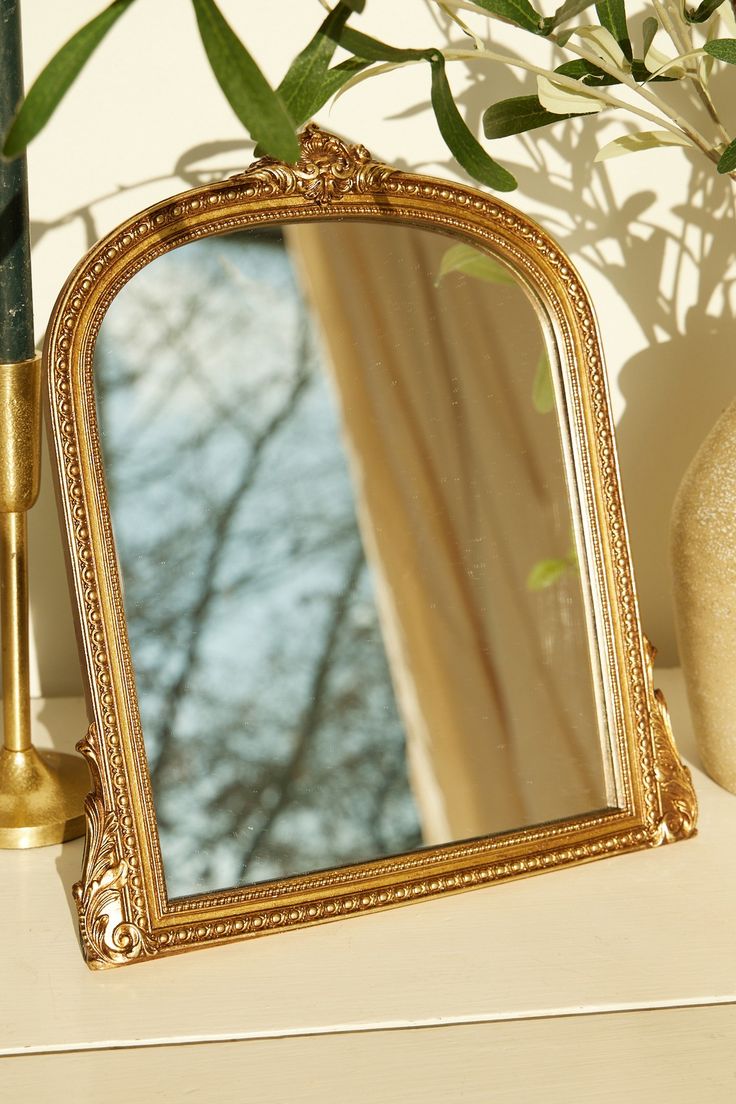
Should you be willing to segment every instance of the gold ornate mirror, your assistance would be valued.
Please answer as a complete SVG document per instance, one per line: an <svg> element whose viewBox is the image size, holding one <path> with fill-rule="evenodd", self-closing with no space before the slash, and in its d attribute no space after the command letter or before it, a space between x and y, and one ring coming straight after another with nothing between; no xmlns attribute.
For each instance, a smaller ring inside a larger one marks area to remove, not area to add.
<svg viewBox="0 0 736 1104"><path fill-rule="evenodd" d="M694 831L696 798L673 745L663 704L651 687L651 651L641 635L624 524L603 362L590 302L570 262L546 233L505 204L468 188L391 169L311 126L302 135L302 160L292 167L265 158L240 175L159 203L117 229L85 256L58 299L47 342L50 418L89 695L90 729L82 746L93 772L83 876L75 890L85 956L95 969L359 913L684 838Z"/></svg>

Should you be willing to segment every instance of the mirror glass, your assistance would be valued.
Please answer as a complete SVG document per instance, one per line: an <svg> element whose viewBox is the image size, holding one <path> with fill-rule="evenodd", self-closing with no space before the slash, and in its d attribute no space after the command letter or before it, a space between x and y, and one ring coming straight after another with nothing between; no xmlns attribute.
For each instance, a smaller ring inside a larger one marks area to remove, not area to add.
<svg viewBox="0 0 736 1104"><path fill-rule="evenodd" d="M104 318L94 353L97 412L143 734L151 777L168 895L174 898L341 866L584 814L614 805L608 731L591 627L592 608L576 513L571 509L565 461L568 439L555 404L555 353L524 290L500 263L436 231L391 223L345 220L253 230L194 241L151 262L122 289Z"/></svg>

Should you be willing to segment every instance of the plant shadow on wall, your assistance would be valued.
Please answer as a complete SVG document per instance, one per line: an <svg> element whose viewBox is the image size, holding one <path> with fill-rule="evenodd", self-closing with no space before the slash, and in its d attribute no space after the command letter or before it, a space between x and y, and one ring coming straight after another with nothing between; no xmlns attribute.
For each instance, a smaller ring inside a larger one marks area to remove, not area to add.
<svg viewBox="0 0 736 1104"><path fill-rule="evenodd" d="M626 259L627 301L645 331L636 307L653 303L652 288L658 286L653 341L629 359L620 372L619 383L626 405L617 433L636 577L639 590L643 623L655 642L661 641L662 663L675 665L677 658L672 632L670 568L668 551L671 508L687 467L720 414L734 398L732 343L735 303L729 293L734 281L725 276L733 263L736 234L732 219L723 216L731 201L723 182L693 165L687 202L675 211L683 219L683 238L671 239L660 229L652 228L649 239L639 240ZM643 278L648 265L651 279ZM672 290L663 290L670 279Z"/></svg>
<svg viewBox="0 0 736 1104"><path fill-rule="evenodd" d="M523 164L498 154L520 184L518 194L505 197L555 235L586 277L593 271L625 305L639 331L636 351L622 362L616 376L626 406L617 424L617 443L641 613L645 631L657 645L662 665L677 664L672 610L668 537L673 502L685 471L714 422L733 399L732 340L736 303L732 290L736 277L736 226L731 183L705 166L696 151L651 152L648 157L632 159L628 166L640 181L654 183L619 199L606 164L593 164L602 140L586 119L562 123L512 139L527 155ZM456 98L472 131L479 131L484 110L502 97L529 93L528 79L494 68L478 78ZM668 228L657 222L657 184L663 170L682 179L682 201L671 211L680 224ZM430 110L427 101L391 117L404 120ZM450 176L458 174L455 161L439 163Z"/></svg>
<svg viewBox="0 0 736 1104"><path fill-rule="evenodd" d="M731 347L735 307L728 278L736 248L730 184L700 165L696 154L681 156L674 170L684 178L689 173L683 201L672 212L680 221L680 230L667 229L656 222L656 192L646 187L619 203L605 164L590 170L598 143L592 130L583 123L552 130L536 140L523 139L536 161L535 169L517 166L515 170L524 197L544 205L544 212L528 211L555 232L575 262L585 259L586 271L594 270L625 304L639 330L639 348L618 367L618 385L626 405L617 425L617 441L643 625L659 648L663 664L677 663L672 616L668 538L673 501L686 469L714 422L734 397ZM649 154L650 172L657 173L663 154ZM555 165L565 164L565 171L545 172L545 155ZM551 227L549 208L559 209L560 223Z"/></svg>

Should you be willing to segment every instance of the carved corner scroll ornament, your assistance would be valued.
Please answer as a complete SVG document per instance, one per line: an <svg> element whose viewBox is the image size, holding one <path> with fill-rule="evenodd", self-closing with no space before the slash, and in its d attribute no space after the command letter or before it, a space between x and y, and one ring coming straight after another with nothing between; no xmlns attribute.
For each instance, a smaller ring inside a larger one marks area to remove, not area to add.
<svg viewBox="0 0 736 1104"><path fill-rule="evenodd" d="M298 161L292 166L265 156L243 172L231 178L256 185L259 191L281 196L299 194L318 205L332 202L350 194L360 194L374 191L396 173L395 169L374 160L365 146L348 144L337 136L323 131L312 123L300 133L301 154Z"/></svg>
<svg viewBox="0 0 736 1104"><path fill-rule="evenodd" d="M139 925L128 919L130 908L126 900L131 874L131 865L124 855L121 824L118 815L107 810L104 794L96 725L91 724L85 740L80 741L77 748L86 758L93 781L93 789L86 799L87 832L82 877L73 887L73 896L78 909L82 946L87 963L94 970L127 963L145 954L155 953L155 943Z"/></svg>
<svg viewBox="0 0 736 1104"><path fill-rule="evenodd" d="M645 636L644 641L647 681L651 713L654 750L655 772L660 797L660 818L656 826L656 843L663 844L689 838L696 834L698 806L690 770L679 757L672 732L669 714L663 694L654 687L654 672L653 667L656 649Z"/></svg>

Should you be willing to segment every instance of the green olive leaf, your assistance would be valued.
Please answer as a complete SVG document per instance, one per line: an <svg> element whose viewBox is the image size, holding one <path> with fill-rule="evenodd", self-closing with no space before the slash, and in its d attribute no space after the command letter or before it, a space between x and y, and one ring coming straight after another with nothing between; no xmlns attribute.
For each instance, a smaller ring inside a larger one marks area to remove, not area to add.
<svg viewBox="0 0 736 1104"><path fill-rule="evenodd" d="M115 0L111 4L86 24L65 43L46 66L31 87L7 133L2 150L3 156L9 159L19 156L43 128L94 51L117 21L135 0Z"/></svg>
<svg viewBox="0 0 736 1104"><path fill-rule="evenodd" d="M572 30L572 36L582 38L588 49L592 52L603 62L609 66L613 66L622 73L628 72L630 68L629 62L617 41L608 29L601 27L583 27Z"/></svg>
<svg viewBox="0 0 736 1104"><path fill-rule="evenodd" d="M579 80L591 87L599 87L620 84L620 80L616 77L606 73L586 59L576 59L565 63L556 68L553 72ZM665 75L659 75L652 78L652 73L641 59L634 58L631 63L631 74L638 83L653 81L658 82L671 82L677 78Z"/></svg>
<svg viewBox="0 0 736 1104"><path fill-rule="evenodd" d="M660 72L653 76L653 70L656 71L657 67L655 64L651 70L645 62L639 59L634 59L631 64L631 73L635 80L640 83L655 83L674 82L681 79L685 75L684 69L680 75L673 75L673 69L668 70L669 74ZM650 45L647 56L652 61L652 46Z"/></svg>
<svg viewBox="0 0 736 1104"><path fill-rule="evenodd" d="M642 38L643 40L642 53L643 58L647 55L659 28L659 24L657 19L653 17L649 17L644 20L642 27Z"/></svg>
<svg viewBox="0 0 736 1104"><path fill-rule="evenodd" d="M228 102L253 139L270 154L282 160L293 163L298 160L300 148L291 117L279 96L273 91L248 51L222 15L214 0L192 0L203 45L213 72Z"/></svg>
<svg viewBox="0 0 736 1104"><path fill-rule="evenodd" d="M429 61L437 54L437 50L430 48L423 49L397 48L349 27L345 27L333 33L338 44L350 51L355 57L369 61L378 61L394 63L399 63L422 60Z"/></svg>
<svg viewBox="0 0 736 1104"><path fill-rule="evenodd" d="M572 78L592 87L616 84L620 83L619 79L612 75L606 73L586 59L576 59L562 64L555 69L555 73Z"/></svg>
<svg viewBox="0 0 736 1104"><path fill-rule="evenodd" d="M593 89L587 92L586 86L580 85L580 91L575 91L552 80L540 74L537 78L537 93L542 105L553 114L564 115L575 113L584 115L597 113L603 110L605 105L603 101L599 98L600 94Z"/></svg>
<svg viewBox="0 0 736 1104"><path fill-rule="evenodd" d="M694 11L690 9L685 8L684 13L685 19L690 23L702 23L708 20L722 4L725 0L703 0Z"/></svg>
<svg viewBox="0 0 736 1104"><path fill-rule="evenodd" d="M355 9L356 0L351 5L342 0L329 13L310 41L294 59L276 91L290 115L295 125L299 126L310 119L340 86L335 77L327 83L328 68L335 52L340 32ZM345 75L343 83L357 70L353 67ZM360 68L365 68L369 62L365 61ZM346 70L340 70L341 77Z"/></svg>
<svg viewBox="0 0 736 1104"><path fill-rule="evenodd" d="M305 119L313 115L329 100L335 95L354 77L373 63L359 58L352 57L328 69L319 88L315 93L315 98L309 115Z"/></svg>
<svg viewBox="0 0 736 1104"><path fill-rule="evenodd" d="M329 29L329 35L352 53L358 62L380 62L396 65L417 61L429 61L432 73L431 94L432 105L441 135L456 160L473 178L498 191L510 191L518 186L513 176L489 156L465 124L456 106L446 77L444 58L437 48L413 49L397 48L346 26ZM361 79L361 73L355 71L347 76L344 83Z"/></svg>
<svg viewBox="0 0 736 1104"><path fill-rule="evenodd" d="M484 133L487 138L495 139L515 134L523 133L567 119L577 117L577 113L557 114L547 111L540 102L538 96L531 95L507 99L489 107L483 115L483 123Z"/></svg>
<svg viewBox="0 0 736 1104"><path fill-rule="evenodd" d="M595 3L595 0L566 0L555 12L552 18L552 23L554 29L584 11Z"/></svg>
<svg viewBox="0 0 736 1104"><path fill-rule="evenodd" d="M440 132L450 151L458 162L473 178L495 190L510 191L517 187L517 181L507 170L495 162L486 152L464 122L456 105L446 76L444 58L439 52L435 52L431 61L431 102Z"/></svg>
<svg viewBox="0 0 736 1104"><path fill-rule="evenodd" d="M628 61L633 60L633 51L628 29L624 0L600 0L596 5L596 10L602 26L610 32L618 43Z"/></svg>
<svg viewBox="0 0 736 1104"><path fill-rule="evenodd" d="M736 65L736 39L715 39L706 43L703 48L705 53L716 59L731 65Z"/></svg>
<svg viewBox="0 0 736 1104"><path fill-rule="evenodd" d="M736 139L733 139L723 152L717 165L717 171L722 174L727 174L736 170Z"/></svg>
<svg viewBox="0 0 736 1104"><path fill-rule="evenodd" d="M469 245L461 243L449 248L443 256L435 283L438 287L443 278L450 273L457 272L490 283L500 285L515 285L516 281L511 272L489 255Z"/></svg>
<svg viewBox="0 0 736 1104"><path fill-rule="evenodd" d="M551 30L554 17L547 22L532 6L527 0L473 0L476 6L505 21L537 34L546 34Z"/></svg>
<svg viewBox="0 0 736 1104"><path fill-rule="evenodd" d="M669 131L660 130L637 132L623 135L611 141L601 148L594 158L594 162L601 162L616 157L631 153L647 151L653 149L677 146L690 146L691 142L684 136L678 136Z"/></svg>

